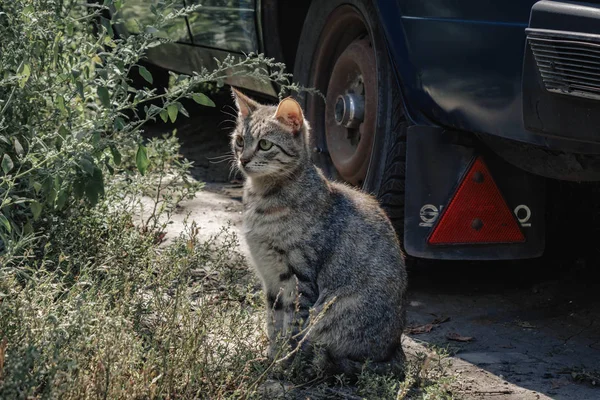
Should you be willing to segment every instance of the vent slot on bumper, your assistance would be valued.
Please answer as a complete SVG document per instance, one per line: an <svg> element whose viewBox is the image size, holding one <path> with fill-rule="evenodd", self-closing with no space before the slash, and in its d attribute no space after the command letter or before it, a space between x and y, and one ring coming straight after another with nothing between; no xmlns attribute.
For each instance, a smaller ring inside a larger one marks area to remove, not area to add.
<svg viewBox="0 0 600 400"><path fill-rule="evenodd" d="M600 44L593 41L598 38L592 35L567 37L551 31L528 30L528 42L532 51L541 77L546 89L551 92L592 99L600 100Z"/></svg>
<svg viewBox="0 0 600 400"><path fill-rule="evenodd" d="M541 0L533 5L529 25L526 31L527 42L525 48L522 81L523 109L523 119L525 127L529 130L540 134L587 143L600 144L600 3L550 0Z"/></svg>

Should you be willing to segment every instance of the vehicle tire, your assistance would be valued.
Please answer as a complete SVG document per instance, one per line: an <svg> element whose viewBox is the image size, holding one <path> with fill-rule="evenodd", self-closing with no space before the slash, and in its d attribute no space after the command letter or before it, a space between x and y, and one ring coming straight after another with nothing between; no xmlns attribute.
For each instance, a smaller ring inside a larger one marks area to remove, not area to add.
<svg viewBox="0 0 600 400"><path fill-rule="evenodd" d="M376 196L388 214L402 243L404 231L404 206L406 147L406 132L409 125L404 109L404 105L392 65L387 51L385 39L375 9L370 0L332 0L313 2L308 12L300 38L294 69L294 79L305 87L318 89L326 98L325 102L319 95L305 94L300 100L312 128L311 144L315 152L313 158L315 162L330 178L350 183ZM360 119L360 105L362 101L364 116Z"/></svg>

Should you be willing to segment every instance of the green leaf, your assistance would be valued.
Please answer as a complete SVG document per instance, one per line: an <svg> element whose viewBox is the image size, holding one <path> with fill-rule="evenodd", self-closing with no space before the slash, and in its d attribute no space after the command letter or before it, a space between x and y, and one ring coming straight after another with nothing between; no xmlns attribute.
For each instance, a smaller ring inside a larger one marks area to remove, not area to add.
<svg viewBox="0 0 600 400"><path fill-rule="evenodd" d="M85 191L85 182L81 179L79 179L74 182L73 186L73 190L74 194L77 199L81 199L82 198Z"/></svg>
<svg viewBox="0 0 600 400"><path fill-rule="evenodd" d="M139 171L143 176L146 173L147 169L150 164L150 160L148 159L146 146L140 145L139 146L136 155L136 164Z"/></svg>
<svg viewBox="0 0 600 400"><path fill-rule="evenodd" d="M63 140L67 138L66 137L69 133L69 131L65 126L61 124L61 125L58 130L59 135L60 135Z"/></svg>
<svg viewBox="0 0 600 400"><path fill-rule="evenodd" d="M111 145L110 148L113 157L113 161L115 165L120 165L121 163L121 155L117 148L113 145Z"/></svg>
<svg viewBox="0 0 600 400"><path fill-rule="evenodd" d="M8 145L10 145L10 142L6 136L0 135L0 142L2 142Z"/></svg>
<svg viewBox="0 0 600 400"><path fill-rule="evenodd" d="M178 108L176 104L171 104L167 107L167 111L170 119L173 124L176 121L178 112Z"/></svg>
<svg viewBox="0 0 600 400"><path fill-rule="evenodd" d="M7 218L1 213L0 214L0 224L10 233L12 229L11 226L11 225Z"/></svg>
<svg viewBox="0 0 600 400"><path fill-rule="evenodd" d="M56 146L57 150L60 150L64 141L66 137L69 133L69 130L63 125L61 125L58 129L58 135L56 138Z"/></svg>
<svg viewBox="0 0 600 400"><path fill-rule="evenodd" d="M115 0L114 3L114 5L117 11L121 9L123 5L122 0Z"/></svg>
<svg viewBox="0 0 600 400"><path fill-rule="evenodd" d="M114 175L114 168L110 165L109 161L109 157L106 157L104 163L105 161L105 165L111 175Z"/></svg>
<svg viewBox="0 0 600 400"><path fill-rule="evenodd" d="M4 154L1 164L3 170L5 174L7 174L14 168L14 164L12 160L8 154Z"/></svg>
<svg viewBox="0 0 600 400"><path fill-rule="evenodd" d="M80 160L80 164L79 164L82 169L87 175L92 176L94 172L95 165L87 159L85 158L84 158Z"/></svg>
<svg viewBox="0 0 600 400"><path fill-rule="evenodd" d="M143 66L140 65L139 68L139 72L142 77L148 82L151 84L153 83L153 77L151 73Z"/></svg>
<svg viewBox="0 0 600 400"><path fill-rule="evenodd" d="M116 47L116 43L111 39L111 37L106 36L104 39L104 44L110 47Z"/></svg>
<svg viewBox="0 0 600 400"><path fill-rule="evenodd" d="M101 24L106 30L108 35L112 38L114 34L111 21L107 18L102 16L103 17L100 17Z"/></svg>
<svg viewBox="0 0 600 400"><path fill-rule="evenodd" d="M55 68L58 61L61 46L60 45L62 37L62 35L60 32L55 36L54 41L52 48L52 67Z"/></svg>
<svg viewBox="0 0 600 400"><path fill-rule="evenodd" d="M85 192L86 196L92 205L97 204L99 197L104 195L104 184L102 172L99 168L95 167L92 178L87 181L85 187Z"/></svg>
<svg viewBox="0 0 600 400"><path fill-rule="evenodd" d="M202 93L194 93L192 96L193 100L197 103L206 106L211 107L215 107L216 105L215 104L209 97Z"/></svg>
<svg viewBox="0 0 600 400"><path fill-rule="evenodd" d="M147 118L150 118L154 120L155 117L161 112L161 108L153 104L151 104L150 107L146 106L145 106L144 110Z"/></svg>
<svg viewBox="0 0 600 400"><path fill-rule="evenodd" d="M98 131L97 131L92 134L92 142L93 146L97 146L101 139L101 133Z"/></svg>
<svg viewBox="0 0 600 400"><path fill-rule="evenodd" d="M33 6L29 5L25 7L22 12L24 15L28 15L34 13L35 10L34 10Z"/></svg>
<svg viewBox="0 0 600 400"><path fill-rule="evenodd" d="M28 221L23 227L23 233L26 235L30 235L34 233L33 227L30 221L28 219Z"/></svg>
<svg viewBox="0 0 600 400"><path fill-rule="evenodd" d="M29 78L31 74L30 66L28 64L24 64L21 68L19 72L21 76L21 77L19 81L19 85L22 89L23 88L29 79Z"/></svg>
<svg viewBox="0 0 600 400"><path fill-rule="evenodd" d="M102 59L97 55L93 55L95 56L92 56L91 60L95 63L101 65L103 65Z"/></svg>
<svg viewBox="0 0 600 400"><path fill-rule="evenodd" d="M66 27L67 33L69 36L73 36L74 29L74 25L73 22L68 22Z"/></svg>
<svg viewBox="0 0 600 400"><path fill-rule="evenodd" d="M169 118L167 110L164 110L160 112L160 116L162 120L166 123L168 120L168 116Z"/></svg>
<svg viewBox="0 0 600 400"><path fill-rule="evenodd" d="M76 88L78 93L82 99L85 99L84 88L83 84L81 81L77 81L76 84Z"/></svg>
<svg viewBox="0 0 600 400"><path fill-rule="evenodd" d="M51 179L46 179L43 185L44 185L43 192L46 197L46 201L45 201L48 206L53 207L56 195L56 191L54 187L54 181Z"/></svg>
<svg viewBox="0 0 600 400"><path fill-rule="evenodd" d="M86 184L85 191L86 196L88 200L92 205L96 205L98 203L99 197L98 192L95 188L94 185L89 182Z"/></svg>
<svg viewBox="0 0 600 400"><path fill-rule="evenodd" d="M56 205L59 210L62 210L64 207L68 199L68 195L66 191L67 190L62 189L58 194L57 198Z"/></svg>
<svg viewBox="0 0 600 400"><path fill-rule="evenodd" d="M185 109L181 103L177 103L178 108L180 113L186 117L190 118L189 117L189 114L186 109Z"/></svg>
<svg viewBox="0 0 600 400"><path fill-rule="evenodd" d="M30 206L33 216L33 217L36 222L39 218L41 214L43 207L39 202L35 201L30 204Z"/></svg>
<svg viewBox="0 0 600 400"><path fill-rule="evenodd" d="M120 131L125 128L126 124L123 118L121 117L116 117L113 124L116 131Z"/></svg>
<svg viewBox="0 0 600 400"><path fill-rule="evenodd" d="M106 107L110 107L110 99L108 89L105 87L98 87L97 92L102 104Z"/></svg>
<svg viewBox="0 0 600 400"><path fill-rule="evenodd" d="M62 113L66 113L65 100L63 96L61 95L60 94L57 98L56 103L58 108Z"/></svg>
<svg viewBox="0 0 600 400"><path fill-rule="evenodd" d="M33 182L32 186L33 186L34 189L36 194L40 194L39 193L42 188L43 187L41 183L37 182Z"/></svg>
<svg viewBox="0 0 600 400"><path fill-rule="evenodd" d="M21 144L17 138L14 138L14 147L16 152L19 156L23 155L24 151L24 150Z"/></svg>

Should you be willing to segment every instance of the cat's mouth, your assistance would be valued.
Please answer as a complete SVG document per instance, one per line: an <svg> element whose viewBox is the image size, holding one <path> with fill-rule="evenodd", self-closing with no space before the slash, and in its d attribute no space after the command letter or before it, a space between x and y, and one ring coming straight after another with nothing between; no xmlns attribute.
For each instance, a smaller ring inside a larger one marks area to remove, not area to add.
<svg viewBox="0 0 600 400"><path fill-rule="evenodd" d="M238 163L238 167L241 172L246 175L252 177L254 177L262 175L260 170L261 169L251 163L243 164L245 163L239 162Z"/></svg>
<svg viewBox="0 0 600 400"><path fill-rule="evenodd" d="M261 177L261 178L269 176L278 175L276 171L274 171L265 163L260 163L252 162L245 164L238 162L238 167L241 172L245 175L252 178L256 178Z"/></svg>

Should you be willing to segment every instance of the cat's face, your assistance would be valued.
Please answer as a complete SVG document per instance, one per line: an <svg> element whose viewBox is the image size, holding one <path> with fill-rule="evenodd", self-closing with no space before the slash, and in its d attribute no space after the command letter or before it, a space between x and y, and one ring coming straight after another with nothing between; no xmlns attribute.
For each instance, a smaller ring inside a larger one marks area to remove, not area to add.
<svg viewBox="0 0 600 400"><path fill-rule="evenodd" d="M252 178L279 178L291 175L306 158L307 151L305 142L307 127L303 117L301 109L297 102L291 99L284 99L277 107L261 105L234 90L234 96L239 111L237 125L232 134L231 144L237 167L245 175Z"/></svg>

